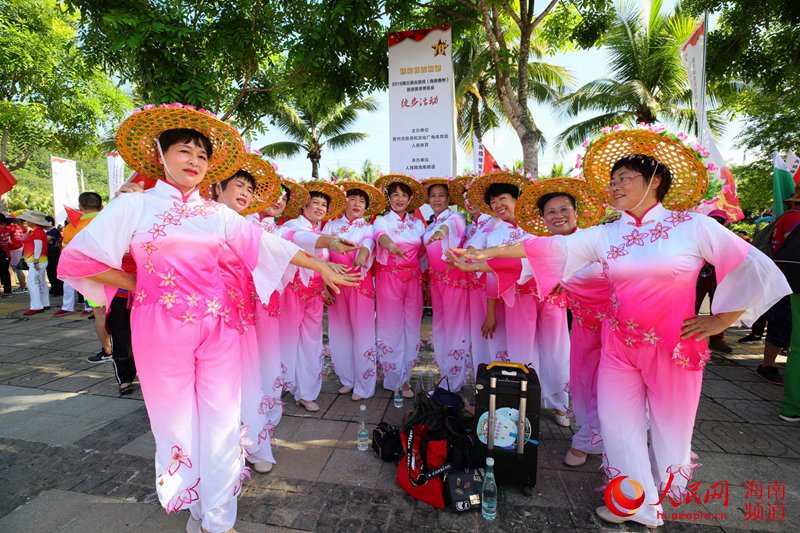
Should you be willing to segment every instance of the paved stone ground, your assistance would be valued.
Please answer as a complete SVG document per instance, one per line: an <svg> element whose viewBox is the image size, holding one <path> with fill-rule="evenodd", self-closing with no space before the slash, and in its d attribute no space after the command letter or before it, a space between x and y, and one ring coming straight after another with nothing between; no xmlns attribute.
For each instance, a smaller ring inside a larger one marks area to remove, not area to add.
<svg viewBox="0 0 800 533"><path fill-rule="evenodd" d="M140 393L119 399L111 364L91 365L84 358L99 351L91 322L76 315L53 319L49 313L26 319L20 315L27 307L27 294L0 301L0 532L183 531L187 513L166 515L158 505L153 486L153 441ZM248 532L280 530L321 531L373 531L578 530L595 529L644 531L641 526L607 526L595 517L593 509L602 503L602 495L594 490L600 483L599 458L593 456L584 467L568 468L561 461L569 446L570 430L556 426L548 413L542 417L538 484L531 498L514 487L501 488L497 523L482 522L478 513L460 514L434 510L407 497L395 484L395 465L383 463L370 453L355 450L357 403L335 393L339 383L329 376L320 397L321 411L312 415L289 405L275 437L277 465L271 475L256 475L240 497L238 531ZM800 427L782 422L777 416L783 389L763 382L754 374L762 345L740 345L733 341L734 354L715 354L706 372L693 445L703 466L695 473L700 501L667 512L708 513L710 517L670 520L663 529L681 531L791 531L800 528ZM386 419L398 423L405 409L394 409L388 393L382 392L366 402L371 424ZM728 482L728 504L718 500L702 501L709 487L719 482ZM784 522L769 521L768 510L782 503L786 513ZM746 481L761 482L764 491L760 498L746 492ZM727 338L732 341L745 332L731 329ZM432 369L429 351L424 354L425 370ZM760 507L764 511L763 520L750 519Z"/></svg>

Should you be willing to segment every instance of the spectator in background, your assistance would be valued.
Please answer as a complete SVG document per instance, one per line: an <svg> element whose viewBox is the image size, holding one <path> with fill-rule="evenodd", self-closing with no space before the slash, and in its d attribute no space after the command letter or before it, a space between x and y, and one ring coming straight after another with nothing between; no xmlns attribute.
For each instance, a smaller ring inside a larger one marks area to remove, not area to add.
<svg viewBox="0 0 800 533"><path fill-rule="evenodd" d="M711 305L717 286L717 281L716 272L714 266L707 263L701 268L696 287L696 302L695 311L698 315L703 302L707 295ZM708 345L709 349L719 352L726 353L732 353L732 349L725 340L725 331L719 333L708 337ZM707 214L708 216L726 227L729 220L727 215L723 210L716 209Z"/></svg>
<svg viewBox="0 0 800 533"><path fill-rule="evenodd" d="M24 228L12 220L8 226L10 233L10 260L11 266L14 270L18 280L19 288L20 292L27 292L27 283L26 279L25 268L19 268L20 264L23 259L23 241L26 232Z"/></svg>
<svg viewBox="0 0 800 533"><path fill-rule="evenodd" d="M61 233L60 228L56 227L54 218L50 216L44 217L52 227L46 231L47 239L47 276L50 286L50 290L49 294L52 296L63 296L63 282L57 278L56 271L61 251Z"/></svg>
<svg viewBox="0 0 800 533"><path fill-rule="evenodd" d="M48 287L46 279L47 257L47 238L44 228L50 225L42 212L31 210L27 210L17 217L23 221L29 230L23 241L23 254L30 273L30 309L23 314L28 316L40 313L50 308Z"/></svg>
<svg viewBox="0 0 800 533"><path fill-rule="evenodd" d="M10 272L9 268L11 264L10 255L11 231L9 227L11 220L4 215L6 214L0 214L0 282L3 287L2 298L10 297L12 294L12 288Z"/></svg>

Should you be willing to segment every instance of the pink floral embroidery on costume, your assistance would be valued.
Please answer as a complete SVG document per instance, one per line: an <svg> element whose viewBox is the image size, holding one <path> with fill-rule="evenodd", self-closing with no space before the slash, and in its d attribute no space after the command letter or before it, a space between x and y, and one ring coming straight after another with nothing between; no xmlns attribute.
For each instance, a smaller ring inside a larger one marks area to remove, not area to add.
<svg viewBox="0 0 800 533"><path fill-rule="evenodd" d="M368 368L363 372L362 377L365 380L367 380L374 376L376 376L376 370L373 368Z"/></svg>
<svg viewBox="0 0 800 533"><path fill-rule="evenodd" d="M158 273L158 275L162 280L159 284L160 287L167 287L174 288L176 282L184 278L183 277L175 274L174 268L170 268L166 273Z"/></svg>
<svg viewBox="0 0 800 533"><path fill-rule="evenodd" d="M510 362L510 358L507 351L503 350L504 351L498 351L495 355L495 360L505 362Z"/></svg>
<svg viewBox="0 0 800 533"><path fill-rule="evenodd" d="M160 225L156 223L155 223L151 229L147 231L152 235L153 239L155 239L162 236L166 236L166 233L164 231L165 225Z"/></svg>
<svg viewBox="0 0 800 533"><path fill-rule="evenodd" d="M686 464L673 464L666 468L666 472L672 474L679 475L684 478L687 482L691 480L694 472L701 464L695 463L688 463Z"/></svg>
<svg viewBox="0 0 800 533"><path fill-rule="evenodd" d="M187 309L184 314L179 317L185 323L193 323L196 317Z"/></svg>
<svg viewBox="0 0 800 533"><path fill-rule="evenodd" d="M688 355L683 352L683 347L682 343L678 343L675 347L673 351L672 358L673 362L682 368L687 369L691 366Z"/></svg>
<svg viewBox="0 0 800 533"><path fill-rule="evenodd" d="M156 252L158 248L150 241L147 241L143 243L142 242L141 247L143 250L147 255L151 255L155 250Z"/></svg>
<svg viewBox="0 0 800 533"><path fill-rule="evenodd" d="M521 241L525 235L525 231L520 228L516 228L511 231L507 237L503 240L502 244L511 244Z"/></svg>
<svg viewBox="0 0 800 533"><path fill-rule="evenodd" d="M255 445L255 443L250 437L248 433L249 431L249 425L245 424L241 424L240 429L240 457L247 458L250 454L246 447Z"/></svg>
<svg viewBox="0 0 800 533"><path fill-rule="evenodd" d="M166 506L166 512L171 513L180 511L185 505L190 505L195 501L199 500L199 496L197 492L196 488L200 481L199 476L193 485L183 490L177 495L171 499L169 501Z"/></svg>
<svg viewBox="0 0 800 533"><path fill-rule="evenodd" d="M625 321L625 325L626 329L631 330L635 330L640 325L631 318L630 318Z"/></svg>
<svg viewBox="0 0 800 533"><path fill-rule="evenodd" d="M233 496L236 497L240 492L245 480L251 481L252 477L250 468L245 466L242 470L239 476L239 480L234 487L233 492Z"/></svg>
<svg viewBox="0 0 800 533"><path fill-rule="evenodd" d="M278 406L285 404L281 399L273 396L264 395L260 401L259 410L259 414L266 415L271 410Z"/></svg>
<svg viewBox="0 0 800 533"><path fill-rule="evenodd" d="M267 422L259 433L258 436L258 440L259 444L265 441L271 441L271 436L277 426L273 423Z"/></svg>
<svg viewBox="0 0 800 533"><path fill-rule="evenodd" d="M665 221L673 225L673 227L683 222L690 220L692 217L685 211L673 211L670 216L665 219Z"/></svg>
<svg viewBox="0 0 800 533"><path fill-rule="evenodd" d="M170 212L165 213L160 215L155 216L163 221L164 226L169 225L181 225L180 221L181 217L180 216L176 217Z"/></svg>
<svg viewBox="0 0 800 533"><path fill-rule="evenodd" d="M185 301L186 301L188 306L191 307L198 307L200 302L202 298L195 293L190 294L192 295L188 295L184 297Z"/></svg>
<svg viewBox="0 0 800 533"><path fill-rule="evenodd" d="M638 229L635 229L628 235L622 237L625 241L625 246L630 247L634 245L640 246L644 246L644 239L648 236L648 232L641 233Z"/></svg>
<svg viewBox="0 0 800 533"><path fill-rule="evenodd" d="M704 368L711 357L711 353L709 349L705 348L707 349L698 351L698 362L697 364L700 369Z"/></svg>
<svg viewBox="0 0 800 533"><path fill-rule="evenodd" d="M663 226L662 222L658 222L650 231L650 237L651 235L650 243L654 242L659 239L662 238L666 240L669 239L668 232L671 228Z"/></svg>
<svg viewBox="0 0 800 533"><path fill-rule="evenodd" d="M180 446L174 445L171 448L172 457L167 467L167 470L170 476L174 475L179 470L181 466L185 466L188 468L192 468L192 462L188 455L185 454Z"/></svg>
<svg viewBox="0 0 800 533"><path fill-rule="evenodd" d="M152 275L155 270L155 266L154 265L151 261L147 261L144 266L145 270L149 273L148 274Z"/></svg>
<svg viewBox="0 0 800 533"><path fill-rule="evenodd" d="M462 369L461 365L454 365L451 367L450 374L453 376L458 376L460 373Z"/></svg>
<svg viewBox="0 0 800 533"><path fill-rule="evenodd" d="M178 300L178 295L176 291L171 291L162 294L158 301L161 304L168 309L172 309Z"/></svg>
<svg viewBox="0 0 800 533"><path fill-rule="evenodd" d="M137 290L135 294L135 299L138 303L142 303L147 296L146 290L144 288Z"/></svg>
<svg viewBox="0 0 800 533"><path fill-rule="evenodd" d="M466 353L465 350L461 349L452 349L454 350L450 350L447 356L454 359L458 360L462 360L466 357Z"/></svg>
<svg viewBox="0 0 800 533"><path fill-rule="evenodd" d="M215 317L219 316L221 306L216 297L214 297L211 299L206 301L207 306L206 307L205 316L210 314Z"/></svg>
<svg viewBox="0 0 800 533"><path fill-rule="evenodd" d="M624 247L624 245L616 246L611 245L609 253L608 251L607 257L609 260L613 260L625 255L629 253Z"/></svg>
<svg viewBox="0 0 800 533"><path fill-rule="evenodd" d="M648 343L654 346L663 341L664 339L658 336L655 330L652 326L649 331L643 333L643 340Z"/></svg>
<svg viewBox="0 0 800 533"><path fill-rule="evenodd" d="M393 348L384 343L381 338L376 338L376 347L377 353L379 357L386 354L393 353Z"/></svg>
<svg viewBox="0 0 800 533"><path fill-rule="evenodd" d="M592 428L592 436L590 441L590 445L594 446L601 445L603 441L602 437L596 429Z"/></svg>
<svg viewBox="0 0 800 533"><path fill-rule="evenodd" d="M613 479L621 474L620 470L614 467L610 466L607 455L603 452L601 465L599 469L603 470L606 476L609 480Z"/></svg>

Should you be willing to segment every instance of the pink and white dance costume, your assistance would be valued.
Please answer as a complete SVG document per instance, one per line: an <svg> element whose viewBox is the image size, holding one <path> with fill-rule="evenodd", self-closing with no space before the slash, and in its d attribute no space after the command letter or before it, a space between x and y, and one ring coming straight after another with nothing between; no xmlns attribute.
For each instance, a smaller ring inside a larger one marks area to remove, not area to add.
<svg viewBox="0 0 800 533"><path fill-rule="evenodd" d="M467 278L460 270L445 262L444 250L448 247L453 248L461 246L466 228L466 221L460 213L445 209L428 225L423 236L428 260L428 270L430 278L430 290L433 315L432 322L432 343L434 354L441 376L447 378L445 382L451 391L460 391L468 372L472 372L472 360L469 354L469 327ZM447 228L447 236L440 240L429 242L434 233L443 227Z"/></svg>
<svg viewBox="0 0 800 533"><path fill-rule="evenodd" d="M467 282L470 347L471 360L474 373L480 364L489 364L493 359L487 339L483 338L482 327L486 316L487 296L486 286L488 277L482 272L464 272ZM485 249L488 235L499 223L501 219L481 213L476 222L469 224L466 229L463 248Z"/></svg>
<svg viewBox="0 0 800 533"><path fill-rule="evenodd" d="M661 526L659 498L669 485L669 497L681 498L697 464L691 460L691 438L701 389L702 371L710 356L705 340L680 340L682 321L694 317L695 282L705 260L715 266L719 284L712 310L714 314L752 309L757 317L790 290L779 270L766 256L707 216L667 210L658 203L639 220L625 212L616 222L568 235L527 240L524 245L540 289L546 293L562 280L569 282L573 276L593 262L600 263L611 290L610 306L598 375L598 407L604 451L603 467L608 478L626 476L643 484L647 502L636 513L642 523ZM649 414L651 453L655 464L651 464L647 445L648 409Z"/></svg>
<svg viewBox="0 0 800 533"><path fill-rule="evenodd" d="M420 332L423 308L420 256L423 249L423 237L425 230L423 222L412 214L408 213L402 218L391 210L386 214L377 218L374 223L374 237L376 244L384 233L402 250L406 252L405 258L391 254L379 244L376 251L376 276L377 340L378 360L384 374L384 387L389 390L395 390L410 379L413 367L416 363L420 346Z"/></svg>
<svg viewBox="0 0 800 533"><path fill-rule="evenodd" d="M530 278L530 266L526 259L491 259L489 265L497 276L498 286L496 297L501 298L497 307L503 304L505 313L505 341L507 345L507 360L532 366L536 371L540 381L542 393L542 407L563 411L568 409L569 352L570 348L566 314L564 307L539 299L535 281ZM487 238L487 247L496 246L536 239L515 224L502 221Z"/></svg>
<svg viewBox="0 0 800 533"><path fill-rule="evenodd" d="M202 517L202 528L214 532L231 529L236 518L236 498L249 471L245 467L240 431L240 390L241 366L239 335L234 325L235 307L223 284L218 258L227 245L251 273L260 296L267 297L275 290L298 247L263 232L226 207L201 199L196 190L185 195L163 180L153 188L142 194L127 194L115 199L63 250L58 275L99 304L110 300L117 288L104 287L85 278L113 269L121 269L122 257L129 247L136 265L137 283L131 317L132 343L144 398L156 444L156 489L162 505L171 513L188 508L196 519Z"/></svg>
<svg viewBox="0 0 800 533"><path fill-rule="evenodd" d="M323 232L354 243L358 246L367 248L370 253L367 265L359 268L362 280L358 287L342 287L340 293L334 296L334 302L328 309L328 329L330 350L333 367L342 384L353 389L354 394L366 398L374 396L377 372L377 358L375 334L375 292L373 278L370 271L374 257L375 244L373 228L371 224L362 218L350 221L345 214L337 219L329 221L324 227ZM354 251L344 255L330 251L331 261L352 268L358 251Z"/></svg>
<svg viewBox="0 0 800 533"><path fill-rule="evenodd" d="M315 401L321 390L324 363L323 342L323 281L318 273L305 269L300 270L282 293L280 299L280 343L283 378L286 388L293 391L295 400ZM294 243L307 253L328 262L330 256L327 248L316 248L315 245L321 233L319 225L315 225L303 215L286 222L277 230L280 236Z"/></svg>

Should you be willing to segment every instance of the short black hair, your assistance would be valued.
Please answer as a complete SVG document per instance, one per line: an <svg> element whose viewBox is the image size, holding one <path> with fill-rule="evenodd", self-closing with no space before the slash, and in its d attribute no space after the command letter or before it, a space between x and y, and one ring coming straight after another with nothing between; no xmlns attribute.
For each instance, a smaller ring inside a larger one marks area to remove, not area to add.
<svg viewBox="0 0 800 533"><path fill-rule="evenodd" d="M285 194L286 203L288 204L290 202L291 198L291 190L287 187L285 185L281 184L281 188L282 190Z"/></svg>
<svg viewBox="0 0 800 533"><path fill-rule="evenodd" d="M102 197L98 193L94 192L84 192L79 195L78 199L79 207L89 209L96 210L100 210L102 207Z"/></svg>
<svg viewBox="0 0 800 533"><path fill-rule="evenodd" d="M361 189L353 188L346 191L346 197L357 196L362 197L365 201L367 209L370 202L369 195Z"/></svg>
<svg viewBox="0 0 800 533"><path fill-rule="evenodd" d="M327 207L329 208L331 204L331 200L330 196L320 191L311 191L310 194L310 199L317 198L321 198L325 199L327 203Z"/></svg>
<svg viewBox="0 0 800 533"><path fill-rule="evenodd" d="M499 196L503 194L509 194L515 199L519 199L520 192L519 188L515 185L508 183L492 183L487 189L484 195L484 200L487 205L491 203L491 199Z"/></svg>
<svg viewBox="0 0 800 533"><path fill-rule="evenodd" d="M184 128L166 130L161 133L158 138L162 151L166 152L170 146L179 143L193 144L205 149L208 158L211 158L213 154L213 146L210 140L203 134L195 130Z"/></svg>
<svg viewBox="0 0 800 533"><path fill-rule="evenodd" d="M239 178L243 179L253 187L254 191L256 186L254 177L248 172L243 170L239 170L238 172L231 177L219 182L220 188L224 191L230 182L231 182L235 179ZM218 200L218 195L216 191L216 187L212 187L212 193L214 200Z"/></svg>
<svg viewBox="0 0 800 533"><path fill-rule="evenodd" d="M45 215L45 220L46 220L53 226L55 226L55 219L51 216L47 215L46 217Z"/></svg>
<svg viewBox="0 0 800 533"><path fill-rule="evenodd" d="M568 193L562 192L554 192L543 195L537 202L537 207L542 214L546 205L549 201L555 198L560 197L566 197L574 209L577 210L577 203L574 197Z"/></svg>
<svg viewBox="0 0 800 533"><path fill-rule="evenodd" d="M642 154L632 154L621 158L615 163L611 170L611 176L618 170L622 168L626 168L641 173L643 176L646 184L649 184L653 176L659 176L661 181L656 191L656 197L659 202L663 201L669 190L671 183L672 177L670 169L654 157Z"/></svg>
<svg viewBox="0 0 800 533"><path fill-rule="evenodd" d="M406 194L410 199L413 195L412 189L407 185L401 182L391 182L387 188L388 195L390 195L398 190Z"/></svg>
<svg viewBox="0 0 800 533"><path fill-rule="evenodd" d="M7 225L11 224L12 220L11 218L7 217L3 214L0 214L0 225Z"/></svg>

